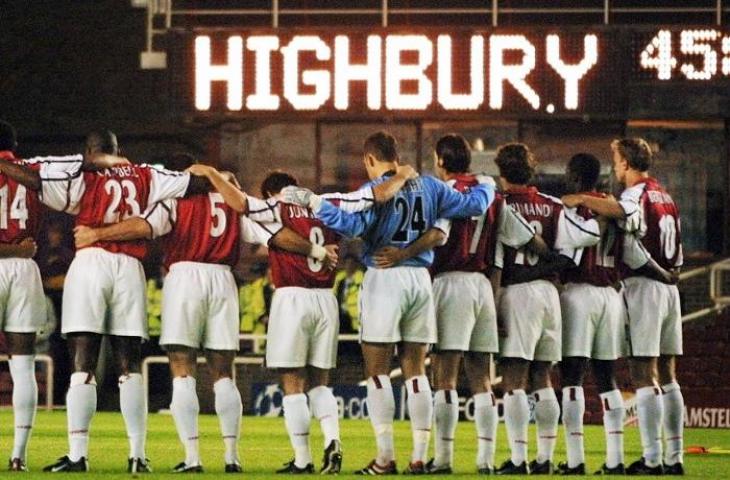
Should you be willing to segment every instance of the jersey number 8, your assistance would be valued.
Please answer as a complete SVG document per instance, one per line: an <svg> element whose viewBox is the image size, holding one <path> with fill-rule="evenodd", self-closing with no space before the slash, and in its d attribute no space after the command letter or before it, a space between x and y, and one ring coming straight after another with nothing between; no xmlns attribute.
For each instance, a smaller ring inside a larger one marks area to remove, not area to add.
<svg viewBox="0 0 730 480"><path fill-rule="evenodd" d="M320 246L324 246L325 240L324 233L321 228L315 226L310 229L309 238L310 242ZM321 271L323 267L323 263L318 260L307 256L307 261L310 271L316 273Z"/></svg>

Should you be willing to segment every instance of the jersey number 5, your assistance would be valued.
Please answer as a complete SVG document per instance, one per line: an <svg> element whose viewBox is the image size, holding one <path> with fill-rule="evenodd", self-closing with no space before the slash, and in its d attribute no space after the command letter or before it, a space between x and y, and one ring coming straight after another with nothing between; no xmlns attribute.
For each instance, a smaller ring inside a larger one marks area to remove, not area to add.
<svg viewBox="0 0 730 480"><path fill-rule="evenodd" d="M8 195L9 191L7 183L0 190L0 229L8 229L8 215L11 220L18 220L21 229L25 229L28 217L28 213L26 201L26 187L18 184L15 195L8 211Z"/></svg>
<svg viewBox="0 0 730 480"><path fill-rule="evenodd" d="M224 202L222 195L218 193L210 193L209 197L211 208L211 214L213 218L210 231L210 236L215 238L221 236L225 231L227 225L227 221L224 210L220 207Z"/></svg>

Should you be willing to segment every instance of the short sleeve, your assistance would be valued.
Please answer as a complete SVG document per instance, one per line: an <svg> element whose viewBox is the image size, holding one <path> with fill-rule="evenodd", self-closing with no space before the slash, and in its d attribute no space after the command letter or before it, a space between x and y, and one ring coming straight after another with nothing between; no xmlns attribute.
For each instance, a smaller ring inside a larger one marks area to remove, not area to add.
<svg viewBox="0 0 730 480"><path fill-rule="evenodd" d="M589 247L597 244L600 240L600 228L597 221L594 219L585 220L582 216L578 215L575 208L562 208L559 214L556 238L553 248L557 250L561 250L575 248Z"/></svg>
<svg viewBox="0 0 730 480"><path fill-rule="evenodd" d="M157 238L166 235L172 230L177 219L177 201L173 199L160 202L158 202L150 206L143 216L144 220L150 225L152 232L152 238Z"/></svg>
<svg viewBox="0 0 730 480"><path fill-rule="evenodd" d="M528 243L534 238L535 232L528 222L517 212L505 203L501 209L498 220L498 235L502 243L514 248L519 248Z"/></svg>
<svg viewBox="0 0 730 480"><path fill-rule="evenodd" d="M651 256L634 234L625 234L623 240L623 261L627 266L633 270L636 270L647 264Z"/></svg>
<svg viewBox="0 0 730 480"><path fill-rule="evenodd" d="M148 204L152 204L169 199L180 198L186 194L190 180L190 174L186 172L177 172L155 167L150 167L151 179L150 194L148 200Z"/></svg>
<svg viewBox="0 0 730 480"><path fill-rule="evenodd" d="M39 172L41 183L40 198L43 203L52 209L72 214L78 213L79 205L85 190L82 168L83 164L83 155L78 155L65 156L37 157L26 160L27 164Z"/></svg>
<svg viewBox="0 0 730 480"><path fill-rule="evenodd" d="M259 244L264 246L268 246L270 240L283 228L281 224L275 223L271 223L263 224L252 220L245 216L241 216L241 237L244 242L249 243Z"/></svg>
<svg viewBox="0 0 730 480"><path fill-rule="evenodd" d="M643 209L641 203L641 199L644 189L643 183L630 188L625 189L622 193L618 203L624 211L624 218L619 222L619 226L626 232L640 232L643 218Z"/></svg>
<svg viewBox="0 0 730 480"><path fill-rule="evenodd" d="M356 191L348 193L335 193L319 195L323 198L331 202L343 210L349 212L358 212L372 208L375 203L375 199L372 185L368 184Z"/></svg>
<svg viewBox="0 0 730 480"><path fill-rule="evenodd" d="M279 208L279 202L272 199L263 200L258 198L247 195L247 201L248 209L246 216L251 220L262 223L281 223Z"/></svg>

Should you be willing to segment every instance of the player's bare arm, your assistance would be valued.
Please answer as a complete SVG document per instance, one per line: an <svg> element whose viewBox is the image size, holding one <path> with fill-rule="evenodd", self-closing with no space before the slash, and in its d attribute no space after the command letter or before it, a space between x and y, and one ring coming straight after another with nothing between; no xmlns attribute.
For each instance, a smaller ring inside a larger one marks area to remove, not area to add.
<svg viewBox="0 0 730 480"><path fill-rule="evenodd" d="M247 210L247 203L246 194L243 192L221 172L209 165L196 164L186 169L190 174L196 177L204 177L208 179L216 191L222 195L227 205L239 213L245 213Z"/></svg>
<svg viewBox="0 0 730 480"><path fill-rule="evenodd" d="M376 203L385 203L391 199L402 189L406 182L419 176L418 172L414 168L409 165L399 165L397 168L396 173L388 180L373 187L373 194Z"/></svg>
<svg viewBox="0 0 730 480"><path fill-rule="evenodd" d="M562 197L561 200L564 205L569 208L584 206L599 215L610 218L618 219L622 219L626 217L626 213L619 203L614 197L607 197L601 198L593 196L581 194L570 194Z"/></svg>
<svg viewBox="0 0 730 480"><path fill-rule="evenodd" d="M396 266L400 263L421 253L427 251L444 244L447 238L446 234L441 229L435 228L431 228L422 235L415 241L405 248L401 248L393 246L387 246L380 249L374 254L373 259L377 268L388 268Z"/></svg>
<svg viewBox="0 0 730 480"><path fill-rule="evenodd" d="M679 280L679 272L674 270L669 271L661 267L653 258L649 258L648 262L637 270L638 273L648 278L659 281L659 282L671 285L676 285Z"/></svg>
<svg viewBox="0 0 730 480"><path fill-rule="evenodd" d="M39 173L23 165L16 164L4 159L0 159L0 173L2 173L29 189L36 191L40 190L41 186L41 179Z"/></svg>
<svg viewBox="0 0 730 480"><path fill-rule="evenodd" d="M86 170L93 169L103 169L116 167L126 165L131 165L131 162L125 157L103 153L97 153L84 157L84 163L82 168Z"/></svg>
<svg viewBox="0 0 730 480"><path fill-rule="evenodd" d="M312 243L302 237L287 227L283 227L271 240L271 245L275 246L280 249L310 257L323 262L326 268L331 269L335 268L338 262L338 245L327 245L323 246Z"/></svg>
<svg viewBox="0 0 730 480"><path fill-rule="evenodd" d="M24 239L19 243L15 244L4 243L0 244L0 258L30 258L34 257L37 251L37 245L33 238L28 237Z"/></svg>
<svg viewBox="0 0 730 480"><path fill-rule="evenodd" d="M78 226L74 228L74 238L76 248L80 248L87 247L101 241L127 241L141 239L152 239L152 229L149 223L141 217L134 217L115 224L97 228L92 228L84 226Z"/></svg>

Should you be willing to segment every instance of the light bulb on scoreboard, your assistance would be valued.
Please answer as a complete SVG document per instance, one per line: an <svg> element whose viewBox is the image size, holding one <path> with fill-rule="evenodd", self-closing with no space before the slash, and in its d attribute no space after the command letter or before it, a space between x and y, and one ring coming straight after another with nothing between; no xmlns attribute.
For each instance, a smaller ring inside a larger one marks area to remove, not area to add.
<svg viewBox="0 0 730 480"><path fill-rule="evenodd" d="M246 101L246 105L249 110L278 110L280 105L280 99L278 95L274 95L271 90L271 53L279 49L279 38L275 36L252 36L247 39L247 49L251 51L255 52L255 92L247 97Z"/></svg>
<svg viewBox="0 0 730 480"><path fill-rule="evenodd" d="M386 40L386 96L385 101L387 110L424 110L432 103L433 95L433 87L432 82L425 73L426 68L432 64L433 56L433 43L424 35L387 35ZM416 64L401 64L401 52L412 51L417 52L418 59ZM417 93L402 93L402 81L417 81Z"/></svg>
<svg viewBox="0 0 730 480"><path fill-rule="evenodd" d="M553 68L565 81L565 108L569 110L574 110L578 108L579 86L579 82L586 74L598 61L598 38L594 35L586 35L584 38L584 58L577 64L567 64L560 58L560 37L557 35L548 35L546 40L547 50L547 61ZM554 113L550 111L547 113Z"/></svg>
<svg viewBox="0 0 730 480"><path fill-rule="evenodd" d="M365 81L367 85L367 107L372 110L377 110L381 109L382 71L381 63L382 49L382 40L380 36L370 35L367 39L367 59L365 64L350 64L350 41L347 35L337 35L335 41L334 88L335 92L334 105L337 110L347 110L349 106L349 86L351 81Z"/></svg>
<svg viewBox="0 0 730 480"><path fill-rule="evenodd" d="M227 109L238 112L243 106L243 40L241 36L232 36L228 38L227 64L219 65L211 65L211 40L209 36L198 36L195 40L195 107L199 110L209 110L211 105L211 85L213 81L225 81L227 85Z"/></svg>
<svg viewBox="0 0 730 480"><path fill-rule="evenodd" d="M716 74L717 70L717 55L712 46L705 42L717 40L719 33L715 30L706 29L708 30L686 30L681 32L680 37L680 51L684 54L695 56L701 56L702 68L698 70L693 63L685 63L681 65L680 70L689 80L708 80Z"/></svg>
<svg viewBox="0 0 730 480"><path fill-rule="evenodd" d="M723 57L722 62L722 74L727 76L730 75L730 34L722 38L722 47L721 45Z"/></svg>
<svg viewBox="0 0 730 480"><path fill-rule="evenodd" d="M301 70L301 84L314 87L314 93L304 94L300 92L299 87L300 70L299 65L299 53L305 51L311 51L315 53L317 60L322 61L331 60L331 50L321 38L313 35L301 36L297 35L293 37L289 44L281 49L284 62L284 96L296 110L317 110L330 98L331 76L329 70Z"/></svg>
<svg viewBox="0 0 730 480"><path fill-rule="evenodd" d="M437 83L438 89L437 93L439 103L445 108L451 110L477 110L484 100L484 38L480 35L473 35L470 40L470 78L471 92L464 94L454 94L452 86L452 38L448 35L440 35L437 40L438 59L437 63L438 73Z"/></svg>
<svg viewBox="0 0 730 480"><path fill-rule="evenodd" d="M677 60L672 56L671 35L671 31L665 30L660 30L657 34L640 54L640 66L644 69L656 68L659 80L669 80L672 74L672 70L677 66Z"/></svg>
<svg viewBox="0 0 730 480"><path fill-rule="evenodd" d="M535 68L536 62L535 46L524 35L491 35L490 40L490 49L489 54L490 60L489 105L492 109L501 110L503 106L504 96L504 83L508 82L526 99L533 109L537 110L540 106L540 97L526 81L527 75ZM505 51L514 50L522 51L523 55L522 64L504 64Z"/></svg>

